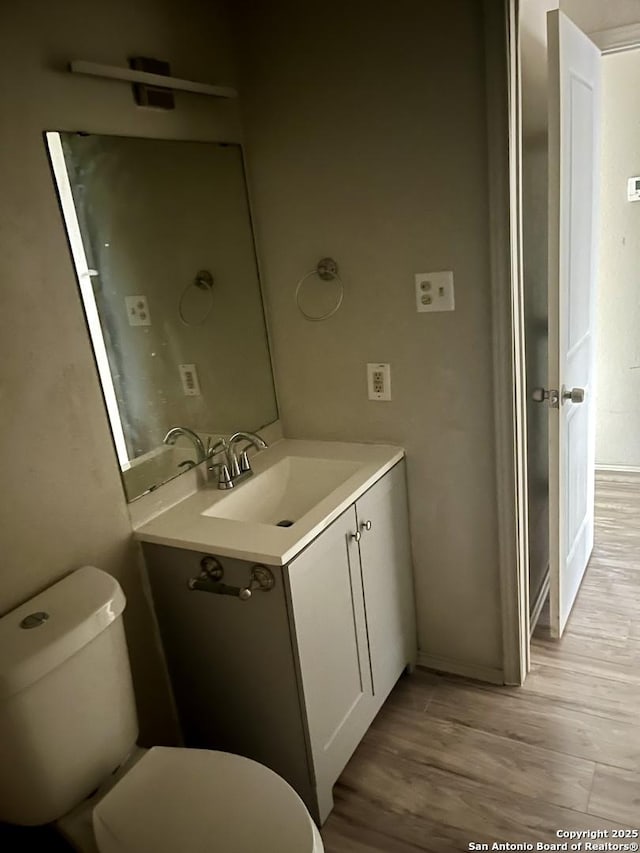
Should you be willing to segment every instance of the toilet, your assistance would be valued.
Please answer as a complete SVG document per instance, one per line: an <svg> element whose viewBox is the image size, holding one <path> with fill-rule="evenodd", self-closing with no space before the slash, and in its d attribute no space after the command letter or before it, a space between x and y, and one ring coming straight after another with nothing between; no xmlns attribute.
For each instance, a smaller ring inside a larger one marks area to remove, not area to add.
<svg viewBox="0 0 640 853"><path fill-rule="evenodd" d="M122 618L126 599L115 578L96 568L86 565L0 619L0 821L28 826L55 822L80 853L176 853L323 853L320 834L303 802L287 782L265 766L241 756L209 750L155 747L145 751L135 746L138 730L131 676Z"/></svg>

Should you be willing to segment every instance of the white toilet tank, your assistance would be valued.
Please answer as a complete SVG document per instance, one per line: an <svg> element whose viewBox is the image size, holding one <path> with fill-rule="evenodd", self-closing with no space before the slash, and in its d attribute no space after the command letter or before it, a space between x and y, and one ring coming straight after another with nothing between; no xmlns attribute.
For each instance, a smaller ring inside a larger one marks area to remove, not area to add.
<svg viewBox="0 0 640 853"><path fill-rule="evenodd" d="M56 820L90 794L127 756L137 739L137 719L122 615L126 599L115 578L89 565L78 570L0 619L0 821L33 826Z"/></svg>

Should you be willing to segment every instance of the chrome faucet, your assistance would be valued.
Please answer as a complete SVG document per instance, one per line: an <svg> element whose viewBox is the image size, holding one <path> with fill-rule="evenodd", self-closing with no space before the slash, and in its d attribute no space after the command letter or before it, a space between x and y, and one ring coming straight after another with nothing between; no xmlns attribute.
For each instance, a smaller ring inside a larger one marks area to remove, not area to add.
<svg viewBox="0 0 640 853"><path fill-rule="evenodd" d="M225 463L215 463L210 465L210 470L216 470L218 474L218 488L225 490L230 489L239 482L253 474L247 451L250 445L259 450L265 449L268 445L261 437L253 433L240 431L233 434L229 439L221 438L207 448L207 458L211 459L220 453L225 453ZM234 445L244 440L247 444L238 457Z"/></svg>
<svg viewBox="0 0 640 853"><path fill-rule="evenodd" d="M233 434L228 441L228 450L227 457L231 475L235 479L242 477L244 475L250 475L252 471L247 452L248 446L252 446L257 450L261 450L266 448L267 444L261 437L253 433L240 431ZM239 460L235 450L234 445L243 440L249 442L241 452Z"/></svg>
<svg viewBox="0 0 640 853"><path fill-rule="evenodd" d="M203 442L197 434L192 430L186 427L176 426L169 430L163 439L163 443L169 445L175 445L176 441L180 436L184 436L192 442L195 448L197 457L196 464L202 462L207 456Z"/></svg>

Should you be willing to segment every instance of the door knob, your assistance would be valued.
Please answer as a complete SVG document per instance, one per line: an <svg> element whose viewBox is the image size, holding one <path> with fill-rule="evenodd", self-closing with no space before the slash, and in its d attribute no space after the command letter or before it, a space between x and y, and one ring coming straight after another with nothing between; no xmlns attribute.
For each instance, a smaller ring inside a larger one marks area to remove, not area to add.
<svg viewBox="0 0 640 853"><path fill-rule="evenodd" d="M351 539L352 539L356 542L360 542L362 533L359 530L354 533L350 534Z"/></svg>
<svg viewBox="0 0 640 853"><path fill-rule="evenodd" d="M568 400L575 404L582 403L585 398L585 392L583 388L575 387L571 389L563 389L562 396L562 400L564 401Z"/></svg>
<svg viewBox="0 0 640 853"><path fill-rule="evenodd" d="M370 531L372 527L372 521L370 520L366 520L361 523L361 529L366 531Z"/></svg>

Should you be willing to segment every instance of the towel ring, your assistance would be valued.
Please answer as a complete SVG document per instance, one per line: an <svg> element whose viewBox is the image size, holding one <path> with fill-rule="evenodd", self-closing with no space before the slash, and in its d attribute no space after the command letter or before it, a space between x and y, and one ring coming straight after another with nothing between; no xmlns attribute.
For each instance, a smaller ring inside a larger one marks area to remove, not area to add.
<svg viewBox="0 0 640 853"><path fill-rule="evenodd" d="M295 292L295 301L298 308L302 315L309 321L320 321L325 320L334 315L340 309L344 295L344 285L338 273L338 264L331 258L323 258L318 263L315 269L308 272L298 281ZM336 304L328 311L321 315L310 315L303 309L300 303L300 296L304 283L313 276L317 276L324 281L332 281L337 280L340 286L339 294Z"/></svg>
<svg viewBox="0 0 640 853"><path fill-rule="evenodd" d="M178 301L178 311L181 322L185 325L190 327L202 325L209 316L212 310L214 302L213 289L214 280L212 274L207 270L199 270L192 281L188 282L181 294ZM183 307L183 301L187 292L192 286L209 293L209 302L207 307L200 319L191 321L184 316Z"/></svg>

